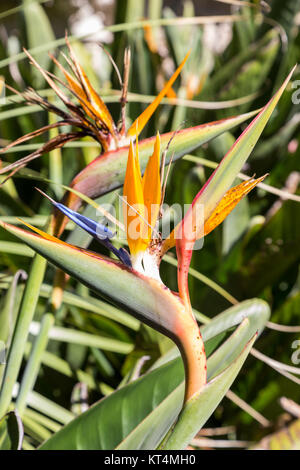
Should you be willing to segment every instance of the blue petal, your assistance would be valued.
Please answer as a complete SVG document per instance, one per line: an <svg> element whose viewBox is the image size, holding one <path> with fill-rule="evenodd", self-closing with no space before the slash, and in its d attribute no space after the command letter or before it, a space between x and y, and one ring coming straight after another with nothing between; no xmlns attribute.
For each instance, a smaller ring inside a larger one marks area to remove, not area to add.
<svg viewBox="0 0 300 470"><path fill-rule="evenodd" d="M78 225L85 230L91 235L95 238L100 240L100 241L112 238L115 234L105 226L90 219L68 208L60 203L55 203L55 206L60 210Z"/></svg>
<svg viewBox="0 0 300 470"><path fill-rule="evenodd" d="M130 267L132 266L130 256L126 249L122 248L118 249L109 241L115 234L109 229L105 226L90 219L68 208L62 204L55 201L40 190L39 190L42 194L46 196L54 206L62 212L79 226L87 232L94 238L115 254L124 264Z"/></svg>

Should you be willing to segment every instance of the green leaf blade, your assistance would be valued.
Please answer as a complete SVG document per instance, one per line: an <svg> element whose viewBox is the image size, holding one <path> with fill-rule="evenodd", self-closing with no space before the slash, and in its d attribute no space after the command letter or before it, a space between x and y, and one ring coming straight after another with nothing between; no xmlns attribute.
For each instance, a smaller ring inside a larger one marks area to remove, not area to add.
<svg viewBox="0 0 300 470"><path fill-rule="evenodd" d="M185 449L197 432L205 423L210 416L214 411L234 381L247 357L256 338L256 334L246 346L244 350L235 361L230 364L225 370L210 382L198 393L189 400L185 405L176 424L174 429L169 438L163 447L164 450L178 450Z"/></svg>
<svg viewBox="0 0 300 470"><path fill-rule="evenodd" d="M165 362L160 359L155 367L137 380L129 384L92 406L88 411L77 418L41 446L41 450L68 449L112 449L116 448L122 450L152 449L156 448L179 414L182 405L184 390L184 374L182 361L176 350L177 356L166 354ZM212 355L208 360L208 377L211 378L223 371L229 364L229 368L235 364L246 345L256 332L261 330L270 313L267 304L257 299L244 302L220 314L216 320L212 320L210 329L202 328L204 341L240 323L242 324L229 339L214 353L228 357L226 362L219 363L216 356ZM222 384L225 388L225 376Z"/></svg>
<svg viewBox="0 0 300 470"><path fill-rule="evenodd" d="M248 126L238 138L224 157L219 165L196 197L195 202L204 206L204 221L210 216L223 196L230 187L243 166L245 162L251 153L266 125L295 70L296 65L291 71L279 89L275 94Z"/></svg>

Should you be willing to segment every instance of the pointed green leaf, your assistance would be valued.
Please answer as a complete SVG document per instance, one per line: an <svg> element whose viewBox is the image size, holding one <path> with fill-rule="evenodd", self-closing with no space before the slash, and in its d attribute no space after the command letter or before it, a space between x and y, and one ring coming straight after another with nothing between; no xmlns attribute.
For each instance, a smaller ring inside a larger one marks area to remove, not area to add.
<svg viewBox="0 0 300 470"><path fill-rule="evenodd" d="M54 316L51 314L45 314L42 319L37 336L33 344L30 354L22 379L18 393L18 397L16 403L16 408L21 416L22 416L27 405L27 397L30 392L34 387L39 372L41 361L42 355L45 350L47 346L48 340L48 334L51 327L54 322Z"/></svg>
<svg viewBox="0 0 300 470"><path fill-rule="evenodd" d="M58 449L135 449L155 449L180 412L184 391L184 376L182 360L179 356L172 358L166 353L167 360L157 360L157 366L136 381L129 384L97 403L86 412L67 425L58 433L42 445L41 449L51 450ZM212 378L231 363L228 370L232 367L236 370L235 361L247 343L256 332L261 330L269 315L269 308L265 302L257 299L244 302L224 312L210 322L210 329L203 328L203 337L206 342L214 336L242 322L242 324L219 349L208 360L208 378ZM227 359L223 362L219 361L217 354ZM228 375L224 374L222 379L224 384ZM233 376L230 371L232 381Z"/></svg>
<svg viewBox="0 0 300 470"><path fill-rule="evenodd" d="M175 233L178 263L179 267L178 284L180 294L188 303L188 271L190 264L194 242L203 237L203 231L204 225L229 189L244 164L251 153L266 125L272 113L287 85L295 69L295 66L279 89L271 99L262 109L231 147L218 166L194 199L192 205L181 222L175 228L173 232ZM203 213L203 217L199 217L199 213Z"/></svg>
<svg viewBox="0 0 300 470"><path fill-rule="evenodd" d="M42 450L76 449L81 450L85 449L96 450L115 449L125 437L155 409L157 405L182 383L184 375L181 359L177 359L125 386L95 404L88 410L72 421L41 446ZM182 401L184 389L181 384L181 396L175 410L178 414ZM175 416L171 413L171 424Z"/></svg>
<svg viewBox="0 0 300 470"><path fill-rule="evenodd" d="M165 450L178 450L185 449L192 439L205 423L214 411L231 386L247 357L255 340L256 334L246 346L244 350L237 359L228 366L225 370L206 385L201 391L196 394L186 403L172 432L169 438L162 448Z"/></svg>
<svg viewBox="0 0 300 470"><path fill-rule="evenodd" d="M292 76L296 66L295 66L279 89L271 99L262 109L231 147L209 179L195 198L193 206L200 204L204 206L204 221L208 218L216 207L218 203L230 187L251 153L266 125L279 100Z"/></svg>
<svg viewBox="0 0 300 470"><path fill-rule="evenodd" d="M152 449L156 448L161 441L176 419L181 409L184 389L184 384L183 382L174 390L142 421L136 426L133 430L117 447L117 449L130 450ZM242 323L230 337L207 361L207 375L209 381L228 366L230 368L232 364L242 352L250 337L249 321L246 317ZM203 408L203 412L208 412L207 417L211 416L209 410Z"/></svg>
<svg viewBox="0 0 300 470"><path fill-rule="evenodd" d="M8 353L0 390L0 418L6 413L10 405L13 393L13 388L19 373L26 344L29 327L34 315L39 296L39 291L43 278L46 267L46 260L40 256L36 255L33 260L25 289L22 298L20 308L18 312L17 319Z"/></svg>
<svg viewBox="0 0 300 470"><path fill-rule="evenodd" d="M205 341L205 346L207 349L207 342L227 330L240 323L240 325L230 337L208 359L207 363L208 381L228 367L230 368L232 364L242 352L247 343L256 332L260 333L270 314L270 311L266 303L256 300L249 300L227 310L216 317L207 325L201 328L202 334ZM176 418L180 410L180 406L182 402L183 384L181 384L164 400L139 424L134 429L120 444L117 449L151 449L155 448ZM178 350L174 348L157 361L155 368L165 364L179 355Z"/></svg>

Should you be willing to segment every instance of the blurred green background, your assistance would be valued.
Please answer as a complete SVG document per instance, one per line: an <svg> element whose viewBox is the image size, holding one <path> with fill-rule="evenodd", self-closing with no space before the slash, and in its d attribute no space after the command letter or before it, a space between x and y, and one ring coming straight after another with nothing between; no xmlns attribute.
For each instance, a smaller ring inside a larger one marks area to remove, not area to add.
<svg viewBox="0 0 300 470"><path fill-rule="evenodd" d="M0 3L0 73L8 84L21 91L30 86L55 99L44 80L22 55L22 47L30 49L43 67L58 73L46 52L64 49L63 40L65 29L74 40L73 45L93 84L108 105L116 122L119 117L118 79L109 59L97 43L102 43L121 70L125 46L131 46L132 62L129 84L128 125L139 114L163 86L190 48L191 56L174 88L176 95L175 104L166 99L143 132L143 138L153 135L158 128L161 133L211 121L253 110L265 104L295 63L300 61L300 0L260 2L172 1L153 0L125 1L94 0L6 1ZM193 274L190 278L191 300L196 309L210 318L237 301L253 297L263 298L272 308L272 323L298 327L300 315L300 281L299 268L300 246L300 157L299 137L300 108L295 95L297 87L290 84L243 171L247 176L269 174L265 181L268 187L256 189L240 203L220 227L205 239L203 250L195 252L192 261ZM87 289L72 280L68 286L69 297L56 316L56 325L71 330L71 336L64 340L50 339L48 354L39 371L35 391L58 407L77 412L71 398L88 386L88 404L116 388L126 373L132 373L140 357L148 356L152 359L144 364L144 370L169 346L168 342L148 328L133 328L110 319L110 306L99 299L92 299ZM242 400L237 404L225 398L206 427L232 426L226 435L245 442L245 447L290 423L295 416L283 408L278 399L284 396L300 403L299 375L291 373L287 366L292 367L293 342L299 338L299 330L277 331L271 323L257 343L257 349L267 356L261 359L250 356L231 390ZM47 184L45 178L68 185L76 173L101 152L99 148L77 146L56 151L31 163L29 172L23 171L0 188L0 218L18 223L15 216L29 217L36 225L43 225L51 207L33 188L37 185L59 197L62 193L61 187ZM241 127L231 133L227 132L193 153L194 158L184 158L173 166L167 188L167 203L190 203L211 172L241 132ZM12 282L14 276L20 269L28 271L32 254L0 229L0 289L2 314L9 307L12 318L16 315L23 284L20 280ZM0 142L1 146L49 122L48 113L24 105L20 99L9 100L2 97L0 111ZM27 424L28 446L36 446L44 437L34 432L35 413L48 414L45 402L41 409L33 402ZM54 269L49 266L36 317L37 321L44 311L54 274ZM45 141L41 137L5 155L4 160L11 162L28 154L37 144ZM171 259L162 268L162 276L171 288L176 289L176 271ZM116 339L124 348L102 348L95 338ZM284 364L281 373L270 363L268 357ZM91 334L75 342L72 331ZM72 241L81 244L80 231L74 229ZM8 289L13 289L13 304L9 304ZM126 351L126 344L135 346L129 355ZM299 67L293 77L294 83L300 76ZM93 308L105 314L96 317ZM178 24L178 18L185 18L185 23ZM227 15L215 19L210 15ZM100 248L92 243L94 251Z"/></svg>

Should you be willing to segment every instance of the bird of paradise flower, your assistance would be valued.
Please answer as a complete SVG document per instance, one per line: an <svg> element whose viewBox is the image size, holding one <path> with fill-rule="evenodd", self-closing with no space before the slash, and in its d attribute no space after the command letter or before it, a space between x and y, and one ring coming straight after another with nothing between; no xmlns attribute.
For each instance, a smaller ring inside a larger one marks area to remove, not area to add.
<svg viewBox="0 0 300 470"><path fill-rule="evenodd" d="M98 292L104 293L114 301L122 305L138 318L171 338L179 348L184 362L186 375L185 400L187 401L206 384L206 357L204 347L198 324L193 314L188 291L188 272L194 244L198 238L209 233L220 224L242 198L264 179L265 175L257 179L251 178L234 187L229 188L252 150L293 73L292 71L278 91L246 129L224 157L219 165L194 199L188 212L164 241L157 237L156 226L160 210L151 210L151 206L160 207L163 194L160 167L160 138L157 134L153 152L142 177L139 162L139 147L136 141L136 153L131 141L129 147L126 174L123 188L124 206L129 254L124 248L116 249L112 242L112 233L108 233L106 228L67 207L63 204L52 201L56 208L83 228L96 239L112 250L119 260L112 259L71 245L55 237L27 224L36 234L2 223L1 225L58 266ZM159 278L159 267L161 258L172 246L176 246L178 262L178 293L171 291ZM201 220L194 217L200 205L204 206L203 226L194 226L194 221ZM138 237L132 237L130 231L131 222L137 227ZM136 205L143 209L131 211Z"/></svg>
<svg viewBox="0 0 300 470"><path fill-rule="evenodd" d="M140 115L136 118L130 127L126 130L126 109L130 63L130 49L126 50L124 56L124 74L123 79L111 57L111 60L117 72L121 86L121 96L120 125L115 123L107 106L93 87L83 68L77 58L66 34L66 42L69 52L69 56L61 53L69 67L70 72L50 53L51 58L66 80L64 81L57 76L41 67L28 51L24 49L32 65L38 69L64 107L49 101L31 88L22 93L7 85L8 89L21 96L28 105L38 105L43 109L55 114L59 119L52 123L35 130L10 143L0 150L2 154L16 146L55 128L62 129L67 126L72 126L66 133L62 130L59 134L47 141L36 150L28 155L12 163L5 164L0 161L0 174L9 174L2 184L10 177L33 160L57 148L62 147L69 142L88 136L96 141L100 145L101 151L100 155L88 165L75 177L70 186L90 197L94 198L104 192L122 185L125 174L129 142L139 136L147 123L164 98L168 95L174 83L189 57L189 52L159 93ZM185 129L178 131L169 148L164 163L169 164L171 154L173 161L190 151L220 134L238 125L257 114L257 110L237 116ZM141 170L144 171L156 137L140 141L140 158ZM81 204L80 198L74 193L66 192L63 203L71 209L78 210ZM53 219L52 233L58 236L62 233L66 219L62 219L57 212ZM161 145L167 148L173 132L161 135Z"/></svg>
<svg viewBox="0 0 300 470"><path fill-rule="evenodd" d="M127 164L123 190L124 200L124 211L127 219L126 230L130 254L124 248L118 249L113 245L112 234L103 227L61 203L52 201L56 208L79 225L113 252L120 260L112 259L71 245L26 223L35 233L29 232L2 222L0 224L59 267L96 291L106 295L112 300L122 305L136 317L170 337L177 344L182 356L186 373L185 402L190 399L206 385L206 358L204 346L198 325L192 311L188 289L188 272L194 244L198 238L206 235L222 222L241 199L266 177L252 178L230 189L235 178L251 152L292 75L294 68L278 91L246 129L222 160L207 182L195 197L188 212L164 241L158 236L156 227L160 210L151 211L152 206L160 207L164 193L160 173L160 136L156 136L154 148L142 177L139 160L139 146L137 141L135 156L132 140L129 145ZM103 139L103 145L111 149L117 135L115 127L108 114L105 106L93 92L82 69L73 58L74 73L77 74L78 83L65 74L70 87L79 99L87 114L92 113L95 119L95 109L100 123L99 129L99 139ZM161 257L175 245L178 261L178 293L171 291L159 278L159 268ZM152 105L150 105L127 132L126 138L137 136L161 100L162 91ZM204 207L203 221L198 225L196 214L200 206ZM132 222L137 227L138 237L133 238L129 229ZM167 84L172 85L186 58ZM41 70L50 85L53 81L49 74ZM135 205L143 209L132 211ZM71 110L73 106L66 102ZM93 110L89 107L93 103Z"/></svg>

